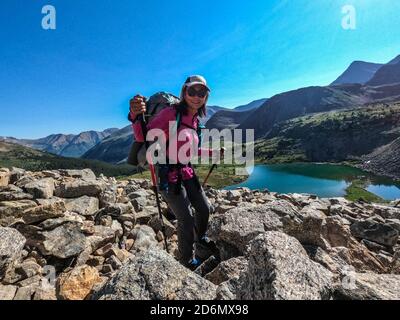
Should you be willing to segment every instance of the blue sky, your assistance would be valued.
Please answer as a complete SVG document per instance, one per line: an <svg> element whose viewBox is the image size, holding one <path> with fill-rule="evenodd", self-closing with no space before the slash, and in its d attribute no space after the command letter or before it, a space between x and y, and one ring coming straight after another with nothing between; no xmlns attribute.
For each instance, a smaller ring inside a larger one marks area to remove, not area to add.
<svg viewBox="0 0 400 320"><path fill-rule="evenodd" d="M258 0L246 1L230 0L189 2L181 0L162 1L110 0L2 0L0 8L0 136L13 136L19 138L38 138L53 133L77 133L87 130L101 130L111 127L122 127L128 124L126 117L129 98L137 92L147 95L163 90L178 94L183 81L189 74L201 74L206 77L213 91L208 103L228 107L233 107L289 90L312 85L328 85L355 59L383 63L400 54L400 0ZM343 15L340 9L347 4L355 5L357 15L357 30L343 30L341 23ZM57 13L57 30L42 30L42 7L47 4L55 6Z"/></svg>

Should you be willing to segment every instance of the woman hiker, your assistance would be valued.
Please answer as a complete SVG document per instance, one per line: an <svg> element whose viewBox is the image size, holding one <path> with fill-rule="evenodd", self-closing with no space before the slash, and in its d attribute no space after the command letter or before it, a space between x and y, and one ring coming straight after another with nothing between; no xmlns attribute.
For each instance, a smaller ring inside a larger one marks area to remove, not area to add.
<svg viewBox="0 0 400 320"><path fill-rule="evenodd" d="M215 252L215 244L208 239L206 235L211 206L191 164L187 160L179 162L178 156L180 148L187 143L198 150L198 156L206 155L213 157L223 156L224 148L220 150L211 150L199 147L199 138L197 131L199 124L199 117L206 116L206 106L210 91L203 76L192 76L187 79L182 88L179 103L163 109L147 124L147 130L160 129L164 132L168 142L169 121L176 121L178 111L181 115L180 125L176 132L178 139L176 151L170 152L167 141L167 158L175 160L169 162L178 164L158 164L159 189L164 199L178 220L177 234L180 257L180 262L188 268L195 269L200 263L200 258L193 253L193 246L196 241L196 252L199 247L207 248ZM144 141L140 117L146 110L145 98L138 95L130 101L130 113L131 119L135 119L132 124L136 141ZM181 142L182 133L186 139ZM192 213L191 205L196 210ZM193 129L180 132L188 128Z"/></svg>

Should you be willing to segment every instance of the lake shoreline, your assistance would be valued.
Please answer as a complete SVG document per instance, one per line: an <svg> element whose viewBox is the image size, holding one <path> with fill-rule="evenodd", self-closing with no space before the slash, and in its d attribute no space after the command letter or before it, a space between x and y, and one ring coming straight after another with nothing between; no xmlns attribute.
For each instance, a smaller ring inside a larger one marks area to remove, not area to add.
<svg viewBox="0 0 400 320"><path fill-rule="evenodd" d="M287 161L289 162L283 161L259 161L255 160L255 165L264 165L287 164L301 163L308 164L323 164L336 165L341 166L339 165L349 166L354 168L359 169L374 175L382 177L387 178L394 181L395 182L400 182L400 175L398 176L380 172L372 169L366 168L361 161L352 161L346 160L348 161L332 162L316 162L308 161L310 162L304 161Z"/></svg>
<svg viewBox="0 0 400 320"><path fill-rule="evenodd" d="M385 182L381 183L384 185L388 182L396 186L400 180L389 177L386 175L382 175L366 170L361 167L359 162L352 161L332 162L306 162L302 161L290 162L278 162L274 161L270 162L262 162L256 161L254 166L268 166L291 165L316 165L343 166L359 170L361 174L355 177L349 181L347 186L344 189L344 193L343 197L351 201L361 201L379 203L387 203L394 199L386 198L386 199L379 195L366 189L371 185L371 179L373 182L376 178ZM371 176L363 175L362 172L372 175ZM234 184L227 187L233 187L237 184ZM400 197L396 197L396 199Z"/></svg>

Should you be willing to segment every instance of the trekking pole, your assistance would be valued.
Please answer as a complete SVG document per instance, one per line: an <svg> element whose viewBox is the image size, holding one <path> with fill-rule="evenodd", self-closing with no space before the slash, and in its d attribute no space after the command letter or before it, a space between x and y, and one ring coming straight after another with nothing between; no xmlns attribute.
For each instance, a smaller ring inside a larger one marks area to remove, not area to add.
<svg viewBox="0 0 400 320"><path fill-rule="evenodd" d="M157 179L154 165L150 156L148 158L149 167L151 175L152 185L153 192L155 193L157 207L161 224L161 231L163 235L165 247L168 254L169 252L165 230L165 226L161 209L161 205L159 197ZM143 113L141 120L142 132L144 137L146 150L146 153L149 147L149 143L146 138L147 134L147 131L145 115Z"/></svg>
<svg viewBox="0 0 400 320"><path fill-rule="evenodd" d="M217 164L215 164L217 163L213 164L209 171L209 172L204 181L202 187L204 188L208 180L215 168L217 168ZM224 154L226 149L225 148L221 148L220 152L220 156L223 157Z"/></svg>
<svg viewBox="0 0 400 320"><path fill-rule="evenodd" d="M155 173L155 169L153 164L149 164L151 175L153 187L152 187L156 197L156 201L160 219L161 223L161 230L162 232L167 253L169 253L169 251L166 237L165 226L162 214L160 201L158 191L156 174Z"/></svg>
<svg viewBox="0 0 400 320"><path fill-rule="evenodd" d="M209 172L204 181L202 187L204 188L210 176L213 171L217 166L217 164L213 164L210 170L209 171Z"/></svg>

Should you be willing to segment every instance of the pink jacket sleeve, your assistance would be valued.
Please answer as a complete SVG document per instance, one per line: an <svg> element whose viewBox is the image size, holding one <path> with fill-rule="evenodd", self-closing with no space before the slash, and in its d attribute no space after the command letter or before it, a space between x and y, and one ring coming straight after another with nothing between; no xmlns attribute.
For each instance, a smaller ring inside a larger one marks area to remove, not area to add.
<svg viewBox="0 0 400 320"><path fill-rule="evenodd" d="M132 123L132 127L135 140L135 141L140 142L144 142L144 139L140 122L136 120L136 121Z"/></svg>
<svg viewBox="0 0 400 320"><path fill-rule="evenodd" d="M175 121L176 115L175 117L175 112L173 108L165 108L147 124L147 130L156 129L160 129L164 131L168 139L169 122L171 121ZM135 141L142 142L145 140L143 135L141 123L140 121L135 121L132 125Z"/></svg>

